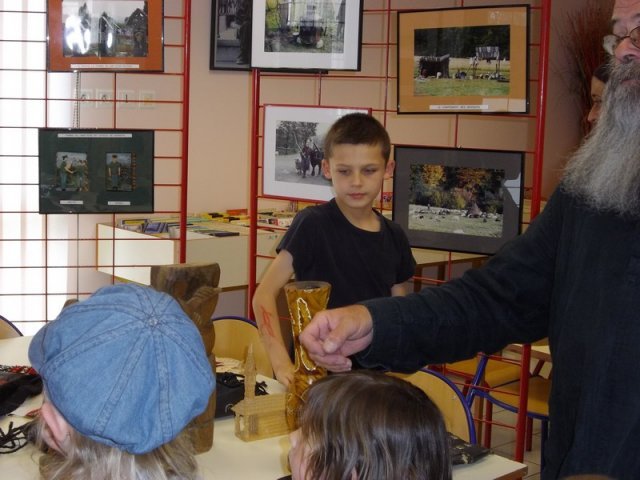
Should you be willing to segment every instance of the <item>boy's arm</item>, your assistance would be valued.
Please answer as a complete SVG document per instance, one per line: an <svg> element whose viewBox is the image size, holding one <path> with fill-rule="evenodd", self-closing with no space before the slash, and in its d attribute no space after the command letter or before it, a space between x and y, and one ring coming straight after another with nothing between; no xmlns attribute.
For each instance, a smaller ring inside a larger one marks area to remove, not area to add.
<svg viewBox="0 0 640 480"><path fill-rule="evenodd" d="M263 344L268 354L277 380L287 387L293 380L294 365L291 361L283 339L276 302L278 294L284 285L290 280L293 273L293 257L287 250L281 250L269 266L255 292L252 301L253 309Z"/></svg>
<svg viewBox="0 0 640 480"><path fill-rule="evenodd" d="M409 293L408 283L407 282L403 282L393 285L391 288L391 296L403 296Z"/></svg>

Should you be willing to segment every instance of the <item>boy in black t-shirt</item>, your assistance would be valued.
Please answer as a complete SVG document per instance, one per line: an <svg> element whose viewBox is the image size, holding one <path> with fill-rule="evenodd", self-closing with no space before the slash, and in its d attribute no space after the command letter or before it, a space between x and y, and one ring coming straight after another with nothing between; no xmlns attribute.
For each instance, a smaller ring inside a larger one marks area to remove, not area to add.
<svg viewBox="0 0 640 480"><path fill-rule="evenodd" d="M294 368L283 340L276 304L277 295L294 273L297 281L307 280L326 281L332 285L328 308L334 308L377 297L406 294L406 281L414 275L415 263L406 236L399 226L384 217L371 206L379 196L384 180L391 177L395 163L390 157L390 139L384 127L373 117L360 113L352 113L342 117L334 123L326 135L322 165L323 175L332 181L335 197L329 202L300 211L277 248L278 254L265 273L253 297L253 308L265 347L268 353L277 379L286 386L292 381Z"/></svg>

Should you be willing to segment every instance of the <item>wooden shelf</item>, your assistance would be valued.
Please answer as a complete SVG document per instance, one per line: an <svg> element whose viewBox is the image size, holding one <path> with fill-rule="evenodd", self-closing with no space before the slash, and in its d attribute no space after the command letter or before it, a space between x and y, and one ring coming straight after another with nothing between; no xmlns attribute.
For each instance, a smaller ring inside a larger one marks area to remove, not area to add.
<svg viewBox="0 0 640 480"><path fill-rule="evenodd" d="M161 265L179 263L179 239L170 238L167 234L150 235L131 231L108 224L97 224L97 270L122 279L147 285L150 281L150 266ZM232 289L247 286L248 279L249 227L221 223L215 223L215 229L239 232L237 236L218 237L187 231L187 263L210 262L217 262L221 268L220 288ZM283 232L260 231L257 236L258 250L262 255L275 255L275 248ZM258 266L258 274L262 274L268 263L267 259Z"/></svg>

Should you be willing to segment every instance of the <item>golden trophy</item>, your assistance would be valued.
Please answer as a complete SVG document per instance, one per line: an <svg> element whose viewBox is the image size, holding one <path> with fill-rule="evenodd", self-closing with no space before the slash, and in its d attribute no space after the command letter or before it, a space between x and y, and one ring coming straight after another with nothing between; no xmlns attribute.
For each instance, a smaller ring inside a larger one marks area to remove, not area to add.
<svg viewBox="0 0 640 480"><path fill-rule="evenodd" d="M325 369L316 365L308 356L306 349L299 343L299 335L308 324L316 313L326 308L331 288L330 283L319 281L301 281L289 283L284 286L289 312L291 316L291 321L295 358L293 382L289 386L286 396L286 416L288 428L292 431L297 428L297 422L298 412L303 401L303 395L307 388L314 382L327 374Z"/></svg>

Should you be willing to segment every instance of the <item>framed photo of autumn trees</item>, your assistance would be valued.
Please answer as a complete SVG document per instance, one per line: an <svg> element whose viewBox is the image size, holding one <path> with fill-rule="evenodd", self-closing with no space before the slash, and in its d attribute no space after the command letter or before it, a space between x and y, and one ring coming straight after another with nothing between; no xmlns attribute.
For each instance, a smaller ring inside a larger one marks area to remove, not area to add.
<svg viewBox="0 0 640 480"><path fill-rule="evenodd" d="M394 176L393 219L404 229L412 246L453 251L492 254L520 233L523 201L523 172L524 152L395 145L394 150L396 168Z"/></svg>

